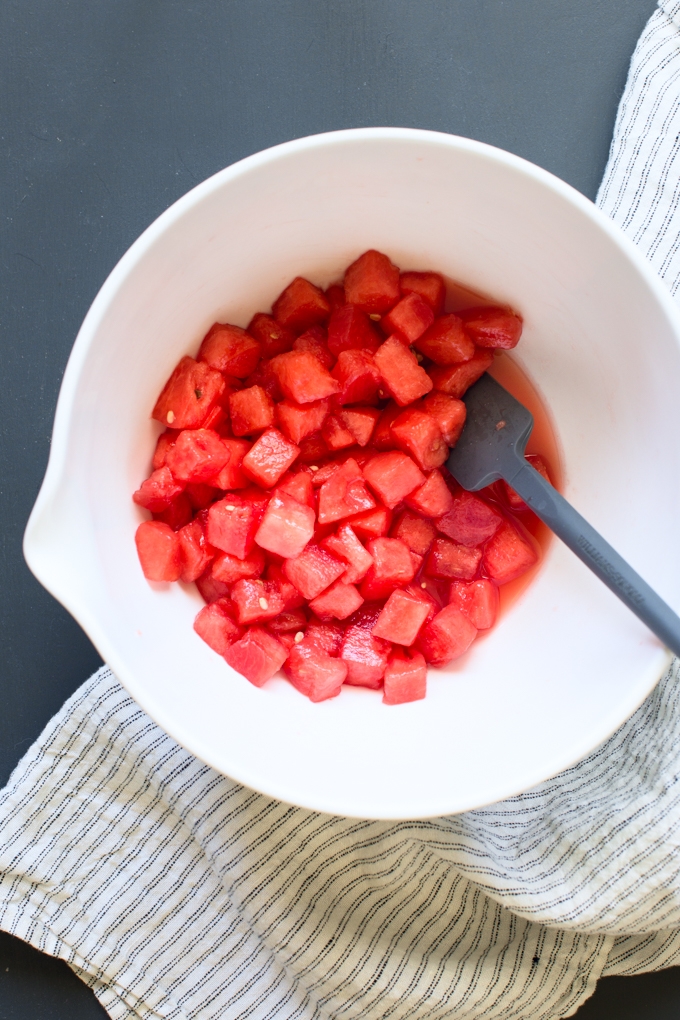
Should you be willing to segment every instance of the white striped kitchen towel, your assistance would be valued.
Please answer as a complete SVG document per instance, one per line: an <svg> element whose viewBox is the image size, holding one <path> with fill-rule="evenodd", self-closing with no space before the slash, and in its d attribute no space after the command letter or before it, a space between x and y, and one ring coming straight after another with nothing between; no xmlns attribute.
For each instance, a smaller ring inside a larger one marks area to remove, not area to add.
<svg viewBox="0 0 680 1020"><path fill-rule="evenodd" d="M474 813L425 821L396 823L347 820L294 808L250 791L198 762L157 727L127 696L108 669L103 668L70 699L18 766L0 797L0 927L68 963L89 984L114 1020L360 1020L554 1020L572 1014L591 993L601 974L632 974L680 963L680 675L677 662L627 724L586 760L528 793ZM663 3L648 23L634 55L598 202L641 246L675 293L680 288L680 0Z"/></svg>

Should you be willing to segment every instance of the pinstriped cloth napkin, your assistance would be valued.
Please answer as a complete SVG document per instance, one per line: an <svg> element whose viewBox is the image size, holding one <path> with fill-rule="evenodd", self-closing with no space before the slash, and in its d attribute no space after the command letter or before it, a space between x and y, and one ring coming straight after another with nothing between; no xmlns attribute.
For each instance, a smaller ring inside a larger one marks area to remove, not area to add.
<svg viewBox="0 0 680 1020"><path fill-rule="evenodd" d="M608 742L578 765L527 793L478 812L419 822L365 822L321 815L275 802L209 770L172 741L128 697L107 668L100 670L71 698L20 763L0 797L0 927L65 960L90 985L113 1020L337 1020L441 1020L555 1020L575 1012L603 974L632 974L680 963L680 677L677 662L638 711ZM680 283L680 1L662 3L645 29L635 52L598 201L646 253L675 293Z"/></svg>

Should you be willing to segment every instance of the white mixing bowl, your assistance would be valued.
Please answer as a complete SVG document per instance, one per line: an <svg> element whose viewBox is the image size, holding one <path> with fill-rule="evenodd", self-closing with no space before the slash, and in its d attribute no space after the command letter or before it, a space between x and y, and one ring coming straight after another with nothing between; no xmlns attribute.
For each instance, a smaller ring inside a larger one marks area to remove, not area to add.
<svg viewBox="0 0 680 1020"><path fill-rule="evenodd" d="M215 319L245 325L298 273L326 286L367 247L383 250L403 269L433 269L517 308L525 319L524 335L516 355L551 409L566 466L565 495L675 609L680 610L679 443L676 411L680 384L680 314L664 286L623 235L589 201L550 174L508 153L462 138L419 130L383 128L342 131L294 141L254 155L216 174L174 204L131 247L107 279L80 329L61 388L48 471L25 534L25 557L38 579L78 620L127 690L157 723L198 758L246 785L289 802L326 812L376 818L427 817L474 808L524 790L582 758L625 720L654 686L669 656L642 624L555 539L537 578L492 632L462 659L430 675L426 700L389 708L372 692L350 687L328 702L313 705L281 677L258 690L229 667L195 635L191 623L202 602L192 586L147 584L141 573L132 536L143 515L130 496L148 470L159 426L148 417L158 392L181 354L193 353Z"/></svg>

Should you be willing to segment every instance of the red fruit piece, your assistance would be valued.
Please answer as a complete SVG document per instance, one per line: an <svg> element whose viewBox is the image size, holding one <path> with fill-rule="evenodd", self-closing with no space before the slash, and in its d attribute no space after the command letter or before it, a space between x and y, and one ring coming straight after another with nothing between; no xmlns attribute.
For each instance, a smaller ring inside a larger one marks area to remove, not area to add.
<svg viewBox="0 0 680 1020"><path fill-rule="evenodd" d="M255 542L262 548L286 559L298 556L314 535L315 515L313 508L302 504L286 493L278 490L270 501L255 537Z"/></svg>
<svg viewBox="0 0 680 1020"><path fill-rule="evenodd" d="M178 480L195 483L208 482L217 475L230 459L230 452L219 435L214 431L207 429L183 430L166 456L166 465Z"/></svg>
<svg viewBox="0 0 680 1020"><path fill-rule="evenodd" d="M331 308L331 313L337 309L345 304L345 296L344 287L339 284L333 284L327 288L325 294Z"/></svg>
<svg viewBox="0 0 680 1020"><path fill-rule="evenodd" d="M435 528L431 522L404 510L395 523L391 530L391 537L401 540L413 552L425 557L436 536Z"/></svg>
<svg viewBox="0 0 680 1020"><path fill-rule="evenodd" d="M215 323L205 336L198 353L198 361L206 362L212 368L233 377L244 378L253 372L260 358L261 346L248 332L234 325Z"/></svg>
<svg viewBox="0 0 680 1020"><path fill-rule="evenodd" d="M380 344L380 339L366 313L356 306L351 304L346 304L332 312L328 326L328 349L337 358L343 351L354 350L364 350L368 352L374 352Z"/></svg>
<svg viewBox="0 0 680 1020"><path fill-rule="evenodd" d="M229 599L219 599L208 605L204 606L196 616L193 627L196 632L214 651L223 656L231 645L242 636L242 628L237 625L233 617L233 605Z"/></svg>
<svg viewBox="0 0 680 1020"><path fill-rule="evenodd" d="M372 445L379 451L396 449L396 441L391 429L392 422L402 413L402 409L391 400L382 411L373 434Z"/></svg>
<svg viewBox="0 0 680 1020"><path fill-rule="evenodd" d="M503 480L502 485L507 501L514 510L521 511L525 511L530 510L528 506L518 493ZM548 482L552 484L549 472L544 460L540 455L532 454L527 454L526 459Z"/></svg>
<svg viewBox="0 0 680 1020"><path fill-rule="evenodd" d="M176 581L180 577L182 566L179 540L176 534L169 525L158 521L144 521L137 529L135 536L137 551L144 575L149 581Z"/></svg>
<svg viewBox="0 0 680 1020"><path fill-rule="evenodd" d="M274 358L267 360L261 360L256 369L243 383L248 387L256 385L261 386L273 401L278 401L284 398L280 387L278 379L273 369Z"/></svg>
<svg viewBox="0 0 680 1020"><path fill-rule="evenodd" d="M380 537L369 541L367 545L368 550L373 559L373 563L367 572L361 585L360 592L364 599L375 600L387 598L396 588L407 584L413 579L417 568L409 549L401 540L387 537Z"/></svg>
<svg viewBox="0 0 680 1020"><path fill-rule="evenodd" d="M286 577L307 600L312 600L318 596L345 572L346 567L345 563L327 551L315 545L309 544L299 556L285 561L283 565L283 571Z"/></svg>
<svg viewBox="0 0 680 1020"><path fill-rule="evenodd" d="M223 553L216 558L213 564L211 574L216 581L231 585L241 580L259 578L265 569L265 558L263 552L259 549L253 549L245 558L240 559L228 553Z"/></svg>
<svg viewBox="0 0 680 1020"><path fill-rule="evenodd" d="M278 356L272 360L271 367L277 378L282 392L289 400L302 404L322 400L338 392L339 384L315 357L307 351L292 351Z"/></svg>
<svg viewBox="0 0 680 1020"><path fill-rule="evenodd" d="M165 510L153 514L153 518L167 524L175 531L176 531L191 521L193 514L193 508L191 502L185 492L178 495Z"/></svg>
<svg viewBox="0 0 680 1020"><path fill-rule="evenodd" d="M329 450L334 451L349 447L355 444L356 441L353 433L347 428L342 420L338 416L331 414L325 420L321 433L324 440Z"/></svg>
<svg viewBox="0 0 680 1020"><path fill-rule="evenodd" d="M249 480L242 471L243 458L251 447L251 443L245 440L237 439L222 439L223 444L229 454L229 460L219 473L212 481L217 488L225 491L235 489L242 489L249 485Z"/></svg>
<svg viewBox="0 0 680 1020"><path fill-rule="evenodd" d="M280 641L261 627L254 626L248 629L242 638L232 644L223 655L230 666L256 686L260 687L282 667L288 656L288 651Z"/></svg>
<svg viewBox="0 0 680 1020"><path fill-rule="evenodd" d="M471 580L477 572L482 556L481 550L452 542L446 539L437 539L434 543L428 557L425 569L430 576L437 578L452 578L464 580Z"/></svg>
<svg viewBox="0 0 680 1020"><path fill-rule="evenodd" d="M409 507L430 518L439 518L450 510L453 504L453 498L444 479L439 471L433 470L424 484L408 496L405 501Z"/></svg>
<svg viewBox="0 0 680 1020"><path fill-rule="evenodd" d="M381 321L381 327L387 335L395 333L402 337L410 344L418 340L434 321L434 313L430 307L419 294L411 293L401 299Z"/></svg>
<svg viewBox="0 0 680 1020"><path fill-rule="evenodd" d="M424 411L414 408L408 408L395 418L391 426L392 433L399 447L411 455L422 470L427 472L442 465L447 459L449 451L438 424L433 417Z"/></svg>
<svg viewBox="0 0 680 1020"><path fill-rule="evenodd" d="M179 432L175 430L168 429L158 437L157 443L152 462L152 467L154 471L159 469L165 465L165 459L168 451L172 446L176 440Z"/></svg>
<svg viewBox="0 0 680 1020"><path fill-rule="evenodd" d="M493 353L479 349L469 361L449 367L435 367L430 369L430 376L435 389L455 397L460 398L474 382L476 382L491 365L493 361Z"/></svg>
<svg viewBox="0 0 680 1020"><path fill-rule="evenodd" d="M454 606L450 605L441 610L432 620L423 627L416 643L417 647L428 663L440 666L463 655L471 645L477 635L477 630L465 615Z"/></svg>
<svg viewBox="0 0 680 1020"><path fill-rule="evenodd" d="M183 357L174 370L164 387L155 405L151 416L165 425L170 425L175 429L199 429L209 413L218 402L225 389L225 382L221 374L203 362L197 362L189 357Z"/></svg>
<svg viewBox="0 0 680 1020"><path fill-rule="evenodd" d="M291 648L285 671L294 687L314 702L319 702L338 695L347 675L347 666L340 659L329 656L316 642L305 640L295 644Z"/></svg>
<svg viewBox="0 0 680 1020"><path fill-rule="evenodd" d="M423 396L433 388L433 382L412 353L398 338L390 337L377 351L374 358L385 387L396 402L402 407L409 404Z"/></svg>
<svg viewBox="0 0 680 1020"><path fill-rule="evenodd" d="M275 485L296 459L299 453L299 448L285 437L275 427L265 431L256 441L243 459L242 468L245 474L263 488L269 488Z"/></svg>
<svg viewBox="0 0 680 1020"><path fill-rule="evenodd" d="M520 338L522 330L522 319L508 308L485 306L483 307L469 308L459 313L467 332L478 347L501 349L511 349L516 346Z"/></svg>
<svg viewBox="0 0 680 1020"><path fill-rule="evenodd" d="M239 437L259 432L274 425L275 417L275 410L274 403L264 389L260 385L255 385L233 393L229 397L229 410L233 435Z"/></svg>
<svg viewBox="0 0 680 1020"><path fill-rule="evenodd" d="M469 583L461 582L453 582L450 587L449 604L459 609L470 621L477 630L485 630L491 628L495 623L499 607L499 594L497 586L487 579L481 579Z"/></svg>
<svg viewBox="0 0 680 1020"><path fill-rule="evenodd" d="M247 332L251 334L261 345L261 358L270 359L277 355L291 350L295 339L295 333L279 324L273 317L264 313L257 313L253 318L247 328Z"/></svg>
<svg viewBox="0 0 680 1020"><path fill-rule="evenodd" d="M354 530L360 538L367 539L375 538L387 534L390 528L392 517L391 511L384 507L376 507L376 508L354 516L349 522Z"/></svg>
<svg viewBox="0 0 680 1020"><path fill-rule="evenodd" d="M169 508L173 502L183 491L184 486L176 481L168 467L164 466L152 472L151 476L144 481L138 490L134 493L132 498L135 503L154 513L159 513Z"/></svg>
<svg viewBox="0 0 680 1020"><path fill-rule="evenodd" d="M305 600L301 594L287 578L279 565L270 562L266 570L266 579L272 581L276 581L284 602L284 611L288 612L305 606Z"/></svg>
<svg viewBox="0 0 680 1020"><path fill-rule="evenodd" d="M346 627L341 624L330 621L322 622L312 616L304 635L305 642L313 642L329 655L335 656L339 654Z"/></svg>
<svg viewBox="0 0 680 1020"><path fill-rule="evenodd" d="M398 589L392 592L384 606L372 631L373 635L406 647L412 645L415 641L419 631L429 615L429 606L426 601L416 598L404 590Z"/></svg>
<svg viewBox="0 0 680 1020"><path fill-rule="evenodd" d="M206 603L210 604L220 598L228 598L230 589L230 585L213 578L211 571L208 570L196 580L196 586L200 594Z"/></svg>
<svg viewBox="0 0 680 1020"><path fill-rule="evenodd" d="M438 425L447 444L451 447L455 445L463 429L466 418L466 406L463 401L435 389L423 399L423 409L434 418Z"/></svg>
<svg viewBox="0 0 680 1020"><path fill-rule="evenodd" d="M338 385L339 389L337 400L339 404L369 403L376 400L381 382L381 375L370 352L355 350L348 350L341 352L332 374Z"/></svg>
<svg viewBox="0 0 680 1020"><path fill-rule="evenodd" d="M408 495L425 482L425 476L410 457L400 451L389 451L375 455L364 466L363 472L365 479L384 504L391 509L404 499Z"/></svg>
<svg viewBox="0 0 680 1020"><path fill-rule="evenodd" d="M312 327L296 339L293 344L293 350L302 351L306 351L316 357L326 369L330 370L333 366L335 362L335 358L328 349L327 342L327 337L325 331L319 327Z"/></svg>
<svg viewBox="0 0 680 1020"><path fill-rule="evenodd" d="M290 496L299 503L314 508L315 504L311 474L306 470L301 470L294 474L287 474L282 476L277 490Z"/></svg>
<svg viewBox="0 0 680 1020"><path fill-rule="evenodd" d="M230 492L226 497L213 504L208 511L206 532L208 542L218 549L242 560L246 558L253 548L255 535L264 512L264 508L251 501Z"/></svg>
<svg viewBox="0 0 680 1020"><path fill-rule="evenodd" d="M273 313L276 320L285 327L299 333L312 327L326 322L330 314L330 306L323 292L309 281L301 277L296 277L284 290L273 304Z"/></svg>
<svg viewBox="0 0 680 1020"><path fill-rule="evenodd" d="M177 534L179 540L182 568L180 578L183 582L188 583L196 581L206 570L214 558L215 550L207 543L200 519L196 518L180 528Z"/></svg>
<svg viewBox="0 0 680 1020"><path fill-rule="evenodd" d="M403 295L412 294L418 294L432 310L435 315L440 315L443 310L446 290L443 278L440 274L433 272L416 272L408 271L402 273L400 277L400 290Z"/></svg>
<svg viewBox="0 0 680 1020"><path fill-rule="evenodd" d="M372 635L371 631L380 613L380 607L371 606L360 609L345 632L339 655L347 667L346 684L377 689L381 686L391 647L389 643Z"/></svg>
<svg viewBox="0 0 680 1020"><path fill-rule="evenodd" d="M341 578L309 603L310 609L322 620L334 618L340 620L346 619L360 607L364 601L354 585L346 583Z"/></svg>
<svg viewBox="0 0 680 1020"><path fill-rule="evenodd" d="M528 540L524 537L509 522L504 522L485 547L482 563L482 573L497 584L502 585L520 576L533 566L538 560L538 554Z"/></svg>
<svg viewBox="0 0 680 1020"><path fill-rule="evenodd" d="M385 313L396 304L400 297L399 280L399 269L391 263L387 256L375 250L368 250L347 268L344 278L345 297L347 302L357 306L369 314Z"/></svg>
<svg viewBox="0 0 680 1020"><path fill-rule="evenodd" d="M285 603L277 582L258 579L242 579L232 585L230 596L236 607L239 624L248 624L266 621L275 617L285 609Z"/></svg>
<svg viewBox="0 0 680 1020"><path fill-rule="evenodd" d="M462 320L457 315L447 314L437 319L419 338L414 341L414 347L438 366L449 366L468 361L475 355L475 345L465 331Z"/></svg>
<svg viewBox="0 0 680 1020"><path fill-rule="evenodd" d="M376 408L368 407L343 408L339 413L339 417L348 430L352 433L357 444L362 447L366 446L370 440L381 413Z"/></svg>
<svg viewBox="0 0 680 1020"><path fill-rule="evenodd" d="M329 479L321 485L319 490L318 511L318 519L320 524L328 524L375 507L375 501L367 491L362 472L354 458L349 459L334 471Z"/></svg>
<svg viewBox="0 0 680 1020"><path fill-rule="evenodd" d="M297 609L285 610L267 624L269 630L277 635L292 632L304 631L307 625L307 617L303 609Z"/></svg>
<svg viewBox="0 0 680 1020"><path fill-rule="evenodd" d="M322 542L323 548L335 555L343 558L349 564L341 580L348 584L355 584L362 580L374 560L358 539L351 525L345 524L339 528L337 533L326 538Z"/></svg>
<svg viewBox="0 0 680 1020"><path fill-rule="evenodd" d="M456 542L471 547L482 545L486 541L497 531L503 520L501 514L473 493L462 491L452 499L452 508L437 521L438 530Z"/></svg>
<svg viewBox="0 0 680 1020"><path fill-rule="evenodd" d="M221 495L218 488L216 486L203 483L190 483L186 485L185 494L189 499L192 510L202 510L206 508Z"/></svg>
<svg viewBox="0 0 680 1020"><path fill-rule="evenodd" d="M300 463L313 465L315 468L327 456L329 452L320 432L316 432L301 440L299 444L300 451L299 458Z"/></svg>
<svg viewBox="0 0 680 1020"><path fill-rule="evenodd" d="M426 694L427 672L425 658L419 653L414 653L411 657L399 652L391 656L386 668L384 676L383 703L392 705L401 704L423 699Z"/></svg>
<svg viewBox="0 0 680 1020"><path fill-rule="evenodd" d="M319 430L322 426L328 414L329 404L328 399L303 405L299 405L292 401L284 400L276 404L276 411L281 430L292 442L299 444L301 440Z"/></svg>

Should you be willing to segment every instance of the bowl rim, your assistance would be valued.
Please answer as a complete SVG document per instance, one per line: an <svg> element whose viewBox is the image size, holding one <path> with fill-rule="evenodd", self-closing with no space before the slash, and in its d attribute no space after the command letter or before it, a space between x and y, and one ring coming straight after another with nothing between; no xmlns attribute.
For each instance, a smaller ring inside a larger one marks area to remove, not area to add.
<svg viewBox="0 0 680 1020"><path fill-rule="evenodd" d="M422 129L399 127L362 127L321 133L288 141L254 153L218 171L176 200L141 233L111 270L94 299L77 334L66 367L57 400L49 459L41 486L26 526L23 542L24 557L33 575L68 611L82 627L120 683L143 710L178 743L203 762L223 774L210 752L195 738L171 720L154 698L147 696L142 685L120 657L103 624L57 570L40 535L40 527L56 499L64 480L75 395L97 331L120 287L157 240L195 205L230 181L277 160L309 150L364 141L398 141L441 146L472 153L520 172L557 194L602 229L641 274L667 318L672 321L680 344L680 310L666 285L632 241L595 204L570 185L548 171L519 156L489 144L458 135ZM456 813L486 806L523 792L569 768L599 746L627 720L655 686L672 658L671 653L661 649L625 702L617 702L617 708L557 762L553 762L547 775L544 766L517 788L516 783L499 781L489 800L456 807ZM446 811L436 810L417 815L379 814L347 816L391 820L442 816ZM291 804L290 795L279 789L275 778L265 786L258 780L257 789L266 795ZM308 809L336 815L341 813L330 801L303 805ZM229 777L253 789L248 775L232 771Z"/></svg>

